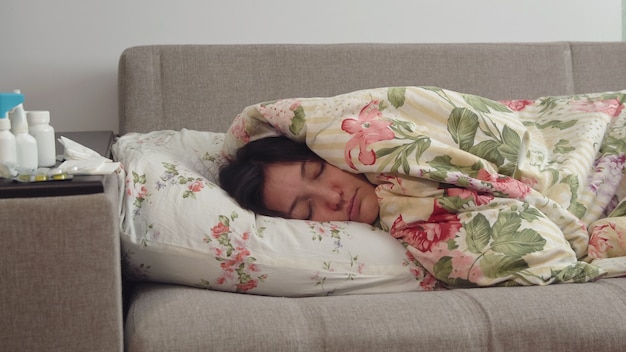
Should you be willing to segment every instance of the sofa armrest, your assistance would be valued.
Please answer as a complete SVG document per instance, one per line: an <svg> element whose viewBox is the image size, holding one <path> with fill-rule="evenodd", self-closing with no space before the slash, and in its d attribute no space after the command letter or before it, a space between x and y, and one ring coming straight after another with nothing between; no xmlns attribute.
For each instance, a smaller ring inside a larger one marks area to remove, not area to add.
<svg viewBox="0 0 626 352"><path fill-rule="evenodd" d="M119 200L117 175L105 176L105 192L85 195L54 197L0 199L0 279L0 310L3 316L0 320L0 343L6 351L122 351L122 310L118 204Z"/></svg>

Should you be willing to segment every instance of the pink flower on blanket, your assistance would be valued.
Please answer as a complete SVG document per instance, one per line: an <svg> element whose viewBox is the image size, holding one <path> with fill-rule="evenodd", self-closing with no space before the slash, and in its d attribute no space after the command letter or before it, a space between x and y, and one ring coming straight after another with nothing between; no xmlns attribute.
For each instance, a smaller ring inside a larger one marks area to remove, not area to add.
<svg viewBox="0 0 626 352"><path fill-rule="evenodd" d="M601 101L579 101L573 102L573 106L577 111L588 112L601 112L606 114L611 117L615 117L619 115L625 106L617 99L608 99Z"/></svg>
<svg viewBox="0 0 626 352"><path fill-rule="evenodd" d="M610 236L608 236L608 233L615 233L615 225L612 223L607 223L599 226L595 226L589 240L588 255L592 258L604 258L608 257L607 253L612 247L610 243Z"/></svg>
<svg viewBox="0 0 626 352"><path fill-rule="evenodd" d="M411 266L410 272L412 273L419 282L421 289L425 291L433 291L439 289L439 282L430 272L426 271L422 265L416 259L409 249L405 252L406 256L406 259L403 265L407 266Z"/></svg>
<svg viewBox="0 0 626 352"><path fill-rule="evenodd" d="M267 121L269 123L278 130L284 133L288 131L296 114L296 110L301 106L301 102L299 100L287 99L282 99L274 102L261 104L258 106L258 110Z"/></svg>
<svg viewBox="0 0 626 352"><path fill-rule="evenodd" d="M626 255L626 236L623 230L623 226L620 226L612 221L608 221L591 227L593 228L589 241L588 254L591 259L600 258L617 257Z"/></svg>
<svg viewBox="0 0 626 352"><path fill-rule="evenodd" d="M533 190L528 185L520 181L510 177L497 174L492 174L482 168L478 173L477 179L489 182L493 190L499 193L501 193L509 197L522 200Z"/></svg>
<svg viewBox="0 0 626 352"><path fill-rule="evenodd" d="M456 215L449 213L435 201L435 205L433 211L427 221L417 221L410 223L405 223L401 214L394 222L390 231L391 235L400 240L407 243L422 252L429 252L435 244L454 238L456 233L463 227Z"/></svg>
<svg viewBox="0 0 626 352"><path fill-rule="evenodd" d="M358 160L365 165L373 165L376 161L376 153L372 150L367 150L368 146L372 144L380 141L393 139L395 136L393 132L389 127L392 123L383 119L382 114L378 107L379 101L373 100L361 109L358 118L348 118L343 121L341 127L344 132L354 135L347 143L344 150L344 157L349 166L353 169L356 169L351 156L351 151L358 146L359 150Z"/></svg>
<svg viewBox="0 0 626 352"><path fill-rule="evenodd" d="M527 105L531 105L535 102L531 100L503 100L499 102L505 105L510 109L514 111L520 111L525 109Z"/></svg>
<svg viewBox="0 0 626 352"><path fill-rule="evenodd" d="M235 117L235 118L231 127L230 132L236 139L241 141L245 143L247 143L250 141L250 137L245 128L245 122L242 116L240 114Z"/></svg>

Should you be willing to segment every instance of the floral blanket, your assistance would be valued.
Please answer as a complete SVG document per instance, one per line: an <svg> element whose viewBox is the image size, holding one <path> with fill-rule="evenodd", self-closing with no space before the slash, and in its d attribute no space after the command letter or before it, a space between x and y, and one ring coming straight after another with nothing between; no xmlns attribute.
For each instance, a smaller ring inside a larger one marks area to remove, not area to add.
<svg viewBox="0 0 626 352"><path fill-rule="evenodd" d="M332 97L288 99L256 104L246 108L235 119L226 136L224 151L228 156L251 140L282 134L306 144L328 162L349 171L364 174L375 184L380 206L380 218L383 228L405 245L429 274L450 287L468 287L510 285L541 285L563 282L583 282L595 280L605 275L620 276L624 271L602 268L602 258L618 257L611 267L623 267L626 262L626 201L626 181L622 182L626 158L626 91L540 98L536 100L497 101L434 87L391 87L358 91Z"/></svg>

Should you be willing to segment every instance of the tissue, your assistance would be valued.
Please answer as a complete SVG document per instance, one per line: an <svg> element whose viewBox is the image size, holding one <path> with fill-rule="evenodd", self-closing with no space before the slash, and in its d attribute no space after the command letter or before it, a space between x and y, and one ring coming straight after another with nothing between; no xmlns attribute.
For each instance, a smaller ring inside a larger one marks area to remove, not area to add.
<svg viewBox="0 0 626 352"><path fill-rule="evenodd" d="M119 168L120 164L119 162L114 162L110 159L104 157L95 151L68 138L61 136L58 141L64 146L64 157L65 161L58 167L64 172L75 175L101 175L110 174L114 172Z"/></svg>

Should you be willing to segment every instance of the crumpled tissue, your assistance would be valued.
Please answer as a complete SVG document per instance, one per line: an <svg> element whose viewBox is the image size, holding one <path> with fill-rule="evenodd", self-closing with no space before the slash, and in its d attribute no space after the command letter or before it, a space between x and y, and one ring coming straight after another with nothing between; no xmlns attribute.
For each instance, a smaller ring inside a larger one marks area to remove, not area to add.
<svg viewBox="0 0 626 352"><path fill-rule="evenodd" d="M57 167L62 171L74 175L104 175L113 173L119 168L120 164L119 162L114 162L110 159L104 157L95 151L83 145L63 136L60 136L59 141L64 147L64 157L65 161Z"/></svg>

